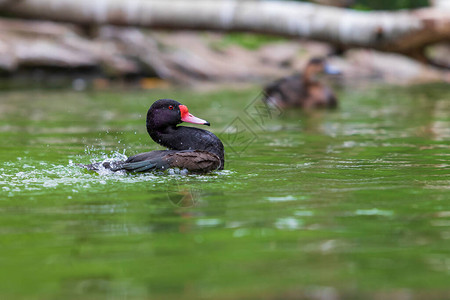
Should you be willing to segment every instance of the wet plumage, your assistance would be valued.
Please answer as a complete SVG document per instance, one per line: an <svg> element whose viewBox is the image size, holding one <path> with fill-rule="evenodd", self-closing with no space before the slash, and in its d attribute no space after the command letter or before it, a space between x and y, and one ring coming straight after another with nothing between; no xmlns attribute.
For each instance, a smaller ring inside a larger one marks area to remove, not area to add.
<svg viewBox="0 0 450 300"><path fill-rule="evenodd" d="M168 99L162 99L155 102L148 110L146 124L147 130L150 136L154 141L170 150L159 150L142 153L130 157L125 161L107 162L96 163L82 166L90 170L98 170L102 167L115 171L123 170L129 172L146 172L156 170L166 170L170 168L175 168L186 169L192 172L203 173L224 168L224 148L222 142L211 132L198 128L182 126L176 126L183 122L187 122L198 124L209 125L209 122L198 118L189 113L187 107L174 100Z"/></svg>

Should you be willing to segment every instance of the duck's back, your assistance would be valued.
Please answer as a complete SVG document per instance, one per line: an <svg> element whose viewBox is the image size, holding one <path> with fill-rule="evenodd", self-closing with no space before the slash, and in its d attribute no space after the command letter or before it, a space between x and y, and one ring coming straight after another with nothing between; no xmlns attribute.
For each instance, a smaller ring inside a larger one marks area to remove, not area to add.
<svg viewBox="0 0 450 300"><path fill-rule="evenodd" d="M172 148L178 150L197 150L209 152L216 155L220 160L220 165L219 169L224 169L224 147L221 141L216 135L209 131L198 128L181 126L176 127L182 132L186 132L189 138L186 142L187 144L183 145L178 149Z"/></svg>
<svg viewBox="0 0 450 300"><path fill-rule="evenodd" d="M224 146L218 137L211 132L198 128L192 127L178 126L172 131L162 134L157 132L153 133L153 131L150 135L154 141L172 150L176 150L180 151L185 150L196 150L209 152L217 156L220 160L221 165L219 169L223 169L224 165Z"/></svg>
<svg viewBox="0 0 450 300"><path fill-rule="evenodd" d="M332 90L326 86L319 83L315 83L308 87L308 95L306 100L304 103L304 107L325 108L336 108L337 104L337 99Z"/></svg>
<svg viewBox="0 0 450 300"><path fill-rule="evenodd" d="M302 78L302 74L295 74L290 76L282 78L266 86L264 90L264 96L263 100L267 103L275 105L281 107L298 107L302 106L302 101L306 98L307 94Z"/></svg>
<svg viewBox="0 0 450 300"><path fill-rule="evenodd" d="M154 170L165 170L172 168L186 169L192 172L198 172L203 173L212 171L221 168L221 163L220 158L216 155L210 152L201 150L157 150L149 152L142 153L129 157L126 161L115 167L114 171L121 170L125 170L129 172L144 172Z"/></svg>

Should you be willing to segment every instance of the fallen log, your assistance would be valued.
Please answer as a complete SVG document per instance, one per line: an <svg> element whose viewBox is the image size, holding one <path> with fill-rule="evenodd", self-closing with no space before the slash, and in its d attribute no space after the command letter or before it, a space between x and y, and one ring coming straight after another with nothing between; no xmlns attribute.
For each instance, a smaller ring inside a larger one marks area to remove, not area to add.
<svg viewBox="0 0 450 300"><path fill-rule="evenodd" d="M244 31L323 41L345 49L357 47L375 49L380 51L400 53L426 63L434 63L427 58L425 50L427 46L440 42L450 40L450 11L435 7L391 12L379 11L365 12L306 3L283 1L194 0L130 0L126 1L108 0L99 1L85 0L24 0L16 1L2 0L0 4L0 11L19 17L69 22L80 24L106 24L136 26L161 29L181 29L231 31Z"/></svg>

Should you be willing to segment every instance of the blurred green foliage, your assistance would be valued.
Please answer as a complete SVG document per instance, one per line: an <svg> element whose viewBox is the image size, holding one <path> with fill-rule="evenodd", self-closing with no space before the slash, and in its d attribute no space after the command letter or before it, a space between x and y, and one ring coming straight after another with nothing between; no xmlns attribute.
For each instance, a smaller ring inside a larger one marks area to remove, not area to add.
<svg viewBox="0 0 450 300"><path fill-rule="evenodd" d="M403 9L423 7L430 5L428 0L355 0L351 8L362 10L390 10Z"/></svg>
<svg viewBox="0 0 450 300"><path fill-rule="evenodd" d="M347 2L349 8L360 10L368 10L366 11L375 10L387 10L410 9L422 7L429 6L429 0L346 0L348 1L342 0L335 0L336 3L343 3ZM293 0L295 1L304 2L308 2L321 3L320 1L310 0ZM333 0L328 0L329 3L333 2Z"/></svg>
<svg viewBox="0 0 450 300"><path fill-rule="evenodd" d="M261 34L247 33L234 32L230 33L226 33L220 41L216 41L211 43L212 47L218 50L223 49L231 45L238 45L250 50L255 50L264 45L268 43L281 41L285 41L287 38L280 37Z"/></svg>

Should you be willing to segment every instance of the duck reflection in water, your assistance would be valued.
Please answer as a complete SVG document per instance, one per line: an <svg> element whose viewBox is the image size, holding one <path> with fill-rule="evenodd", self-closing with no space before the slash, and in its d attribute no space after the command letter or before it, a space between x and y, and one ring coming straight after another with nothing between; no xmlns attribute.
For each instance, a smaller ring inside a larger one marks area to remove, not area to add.
<svg viewBox="0 0 450 300"><path fill-rule="evenodd" d="M171 203L178 207L195 207L198 203L200 199L202 190L187 186L185 187L177 186L176 190L171 189L167 191L167 197Z"/></svg>

